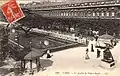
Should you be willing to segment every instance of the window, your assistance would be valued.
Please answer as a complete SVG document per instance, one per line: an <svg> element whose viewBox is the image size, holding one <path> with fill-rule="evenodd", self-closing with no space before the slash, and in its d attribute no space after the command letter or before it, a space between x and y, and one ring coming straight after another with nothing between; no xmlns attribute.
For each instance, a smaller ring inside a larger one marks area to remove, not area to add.
<svg viewBox="0 0 120 76"><path fill-rule="evenodd" d="M97 12L97 16L99 16L99 12Z"/></svg>
<svg viewBox="0 0 120 76"><path fill-rule="evenodd" d="M61 16L63 16L63 13L61 13Z"/></svg>
<svg viewBox="0 0 120 76"><path fill-rule="evenodd" d="M71 12L71 16L73 16L73 12Z"/></svg>
<svg viewBox="0 0 120 76"><path fill-rule="evenodd" d="M84 16L83 12L81 12L80 15L82 18Z"/></svg>
<svg viewBox="0 0 120 76"><path fill-rule="evenodd" d="M84 4L80 4L83 6L84 6Z"/></svg>
<svg viewBox="0 0 120 76"><path fill-rule="evenodd" d="M93 11L93 16L95 16L95 13Z"/></svg>
<svg viewBox="0 0 120 76"><path fill-rule="evenodd" d="M87 4L89 3L85 3L85 7Z"/></svg>
<svg viewBox="0 0 120 76"><path fill-rule="evenodd" d="M68 16L68 12L66 12L66 16Z"/></svg>
<svg viewBox="0 0 120 76"><path fill-rule="evenodd" d="M66 16L66 14L68 13L64 12L64 16Z"/></svg>
<svg viewBox="0 0 120 76"><path fill-rule="evenodd" d="M88 12L88 16L91 16L91 12Z"/></svg>
<svg viewBox="0 0 120 76"><path fill-rule="evenodd" d="M115 16L115 12L112 12L112 16Z"/></svg>
<svg viewBox="0 0 120 76"><path fill-rule="evenodd" d="M91 5L91 3L88 4Z"/></svg>
<svg viewBox="0 0 120 76"><path fill-rule="evenodd" d="M69 16L71 16L71 12L69 12Z"/></svg>
<svg viewBox="0 0 120 76"><path fill-rule="evenodd" d="M92 3L92 5L95 5L97 3Z"/></svg>
<svg viewBox="0 0 120 76"><path fill-rule="evenodd" d="M104 16L104 12L103 13L102 11L101 16Z"/></svg>
<svg viewBox="0 0 120 76"><path fill-rule="evenodd" d="M113 9L115 9L115 7L110 8Z"/></svg>
<svg viewBox="0 0 120 76"><path fill-rule="evenodd" d="M101 2L101 4L104 4L104 2Z"/></svg>
<svg viewBox="0 0 120 76"><path fill-rule="evenodd" d="M63 16L65 16L65 12L63 12Z"/></svg>
<svg viewBox="0 0 120 76"><path fill-rule="evenodd" d="M77 13L75 11L74 15L77 16Z"/></svg>
<svg viewBox="0 0 120 76"><path fill-rule="evenodd" d="M108 13L107 11L106 16L109 16L109 12Z"/></svg>
<svg viewBox="0 0 120 76"><path fill-rule="evenodd" d="M58 12L56 12L56 16L58 16Z"/></svg>
<svg viewBox="0 0 120 76"><path fill-rule="evenodd" d="M74 6L74 4L70 5L73 6Z"/></svg>
<svg viewBox="0 0 120 76"><path fill-rule="evenodd" d="M76 2L75 6L79 5L77 4Z"/></svg>

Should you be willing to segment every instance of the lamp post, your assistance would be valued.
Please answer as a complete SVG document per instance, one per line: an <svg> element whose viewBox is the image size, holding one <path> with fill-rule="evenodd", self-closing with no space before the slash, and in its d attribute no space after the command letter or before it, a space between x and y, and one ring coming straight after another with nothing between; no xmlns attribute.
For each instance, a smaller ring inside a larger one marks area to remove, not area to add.
<svg viewBox="0 0 120 76"><path fill-rule="evenodd" d="M15 41L17 41L17 46L18 44L17 48L17 51L20 51L21 50L19 44L19 32L14 29L12 29L12 33L17 33L17 35L15 37ZM23 69L23 60L21 58L21 72ZM25 63L24 64L25 66Z"/></svg>
<svg viewBox="0 0 120 76"><path fill-rule="evenodd" d="M32 52L31 52L31 57L30 64L30 68L32 71ZM30 40L29 45L31 51L31 42L32 43Z"/></svg>
<svg viewBox="0 0 120 76"><path fill-rule="evenodd" d="M12 28L12 33L17 33L17 35L15 35L15 42L16 40L18 47L17 45L18 51L20 51L19 40L19 32L17 30L13 29Z"/></svg>

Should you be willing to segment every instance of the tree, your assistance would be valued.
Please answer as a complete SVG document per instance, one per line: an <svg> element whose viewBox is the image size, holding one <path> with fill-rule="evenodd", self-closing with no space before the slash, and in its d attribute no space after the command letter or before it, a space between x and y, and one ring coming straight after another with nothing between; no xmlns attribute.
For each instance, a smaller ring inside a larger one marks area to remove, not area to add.
<svg viewBox="0 0 120 76"><path fill-rule="evenodd" d="M5 27L4 27L1 29L2 33L2 39L0 43L1 43L0 56L0 60L3 60L1 61L5 60L5 59L9 54L9 49L8 44L9 46L8 42L9 38L9 29L8 28L9 24Z"/></svg>
<svg viewBox="0 0 120 76"><path fill-rule="evenodd" d="M45 22L44 23L44 18L40 15L34 13L26 12L28 14L24 14L27 15L22 19L17 22L17 23L21 24L17 27L20 28L21 28L21 31L22 29L25 33L27 37L29 35L29 31L33 28L39 28L39 26L44 24Z"/></svg>
<svg viewBox="0 0 120 76"><path fill-rule="evenodd" d="M7 22L7 20L6 20L4 15L3 14L1 10L0 11L0 21Z"/></svg>

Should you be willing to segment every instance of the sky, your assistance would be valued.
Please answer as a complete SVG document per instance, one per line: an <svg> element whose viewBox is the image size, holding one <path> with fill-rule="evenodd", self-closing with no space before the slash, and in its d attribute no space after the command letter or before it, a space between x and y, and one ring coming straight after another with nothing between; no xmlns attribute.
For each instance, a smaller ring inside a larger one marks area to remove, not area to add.
<svg viewBox="0 0 120 76"><path fill-rule="evenodd" d="M54 1L56 0L15 0L19 3L26 3L34 1L38 2L39 1L39 2L46 1ZM8 0L0 0L0 4L6 2L10 0ZM59 1L61 0L57 0Z"/></svg>
<svg viewBox="0 0 120 76"><path fill-rule="evenodd" d="M29 3L33 1L39 2L48 1L49 0L45 0L15 0L19 3ZM9 1L10 0L0 0L0 6L5 3ZM56 1L54 0L50 0L49 1Z"/></svg>
<svg viewBox="0 0 120 76"><path fill-rule="evenodd" d="M19 3L28 3L28 2L36 1L36 2L43 2L43 1L52 1L52 2L55 2L55 1L61 2L61 1L69 1L70 3L71 1L99 1L99 0L16 0L17 2L19 2ZM100 0L101 1L101 0ZM107 1L107 0L106 1ZM109 0L108 0L109 1Z"/></svg>
<svg viewBox="0 0 120 76"><path fill-rule="evenodd" d="M37 2L50 1L54 2L55 1L61 2L62 1L76 1L74 0L15 0L19 3L29 3L33 1ZM1 3L1 2L6 1L10 1L8 0L0 0L0 5ZM80 1L84 1L84 0L78 0ZM89 1L90 0L86 0L85 1ZM96 0L92 0L94 1Z"/></svg>
<svg viewBox="0 0 120 76"><path fill-rule="evenodd" d="M34 1L37 2L50 1L56 1L54 0L17 0L17 2L22 3L26 3ZM59 0L57 1L61 1L63 0Z"/></svg>

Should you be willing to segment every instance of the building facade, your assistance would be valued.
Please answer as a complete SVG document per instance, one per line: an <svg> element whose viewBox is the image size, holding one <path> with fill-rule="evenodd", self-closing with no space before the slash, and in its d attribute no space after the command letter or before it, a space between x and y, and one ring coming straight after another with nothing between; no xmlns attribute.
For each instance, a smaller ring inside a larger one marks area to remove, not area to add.
<svg viewBox="0 0 120 76"><path fill-rule="evenodd" d="M102 1L98 0L100 1L88 2L76 2L76 1L71 3L67 2L61 3L63 2L52 3L48 3L44 4L34 3L36 2L26 5L22 5L21 7L23 8L30 9L32 12L37 13L45 17L60 17L65 18L63 17L68 18L94 18L109 19L119 19L120 17L120 1L116 0L117 1L104 1L100 0Z"/></svg>

